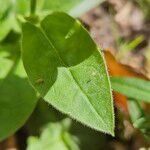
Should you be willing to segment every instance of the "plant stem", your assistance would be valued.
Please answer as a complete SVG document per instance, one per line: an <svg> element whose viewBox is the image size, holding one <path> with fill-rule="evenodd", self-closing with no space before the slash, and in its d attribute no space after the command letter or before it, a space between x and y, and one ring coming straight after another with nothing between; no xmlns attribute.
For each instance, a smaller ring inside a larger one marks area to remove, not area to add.
<svg viewBox="0 0 150 150"><path fill-rule="evenodd" d="M30 14L33 15L35 14L36 10L36 4L37 0L31 0L30 3Z"/></svg>

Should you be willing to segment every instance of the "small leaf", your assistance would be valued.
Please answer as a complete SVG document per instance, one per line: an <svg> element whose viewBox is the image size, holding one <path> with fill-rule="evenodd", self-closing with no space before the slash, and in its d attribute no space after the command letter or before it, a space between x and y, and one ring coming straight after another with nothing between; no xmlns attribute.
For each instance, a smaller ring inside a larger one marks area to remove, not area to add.
<svg viewBox="0 0 150 150"><path fill-rule="evenodd" d="M129 111L132 122L134 127L140 130L141 132L148 141L150 141L150 118L149 114L146 114L142 108L140 103L137 100L133 99L129 99L128 102Z"/></svg>
<svg viewBox="0 0 150 150"><path fill-rule="evenodd" d="M3 53L0 51L0 80L4 79L8 74L12 67L14 63L13 61L8 59L8 58L1 57L1 56L5 55L3 56L7 55L5 56L10 55L6 52L3 52Z"/></svg>
<svg viewBox="0 0 150 150"><path fill-rule="evenodd" d="M112 99L110 86L105 64L102 56L94 42L80 23L71 17L64 13L53 13L45 18L41 23L40 27L36 27L30 23L25 23L23 26L22 53L24 65L30 81L35 88L41 95L44 99L55 107L59 110L67 114L81 122L86 125L97 130L105 132L114 135L114 115ZM37 84L36 81L41 78L44 82L41 84Z"/></svg>
<svg viewBox="0 0 150 150"><path fill-rule="evenodd" d="M134 122L140 118L144 116L144 112L141 107L140 105L141 104L137 102L139 101L132 99L128 99L128 106L131 120L133 121L131 122Z"/></svg>
<svg viewBox="0 0 150 150"><path fill-rule="evenodd" d="M150 104L150 81L148 81L136 78L119 77L112 77L111 80L111 82L113 90L114 90L127 96L127 97L136 99L146 101L144 102L149 102Z"/></svg>
<svg viewBox="0 0 150 150"><path fill-rule="evenodd" d="M33 136L28 138L28 145L27 150L79 150L79 148L76 142L76 138L73 136L68 132L68 128L70 128L71 120L69 119L64 119L63 121L56 123L49 123L44 129L40 137L38 138Z"/></svg>
<svg viewBox="0 0 150 150"><path fill-rule="evenodd" d="M22 31L20 29L20 27L16 16L21 14L27 14L29 11L29 5L30 1L28 0L14 0L16 1L8 0L0 0L0 6L2 6L0 10L0 41L2 41L8 34L11 30L14 30L18 32Z"/></svg>

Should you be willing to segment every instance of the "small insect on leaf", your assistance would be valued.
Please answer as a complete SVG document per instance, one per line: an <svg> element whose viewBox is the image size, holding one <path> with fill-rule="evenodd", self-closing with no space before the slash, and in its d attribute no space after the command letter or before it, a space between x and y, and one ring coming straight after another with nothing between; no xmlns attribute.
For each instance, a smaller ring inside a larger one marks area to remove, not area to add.
<svg viewBox="0 0 150 150"><path fill-rule="evenodd" d="M45 83L43 82L45 81L41 78L39 79L38 79L34 82L37 84Z"/></svg>

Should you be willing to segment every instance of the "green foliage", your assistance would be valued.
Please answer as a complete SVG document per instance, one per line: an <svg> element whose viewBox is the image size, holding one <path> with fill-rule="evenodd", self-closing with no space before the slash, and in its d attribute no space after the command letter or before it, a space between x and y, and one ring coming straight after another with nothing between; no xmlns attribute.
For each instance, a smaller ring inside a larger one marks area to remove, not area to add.
<svg viewBox="0 0 150 150"><path fill-rule="evenodd" d="M132 51L136 49L134 48L138 48L136 47L144 41L144 37L145 36L141 35L139 36L138 36L134 39L130 41L126 42L125 41L121 41L120 39L117 40L118 50L119 50L117 54L117 58L122 59L127 53Z"/></svg>
<svg viewBox="0 0 150 150"><path fill-rule="evenodd" d="M60 150L79 150L79 148L76 141L78 140L68 132L69 129L71 124L71 120L69 119L64 119L63 121L56 123L51 123L46 126L43 131L40 137L39 138L35 137L29 137L28 141L28 145L27 150Z"/></svg>
<svg viewBox="0 0 150 150"><path fill-rule="evenodd" d="M51 1L45 0L43 4L43 9L45 10L58 11L62 11L67 12L71 15L75 17L78 17L84 13L91 9L99 4L105 0L57 0Z"/></svg>
<svg viewBox="0 0 150 150"><path fill-rule="evenodd" d="M2 140L7 137L14 133L15 131L23 125L33 110L36 104L37 100L36 94L32 87L29 84L27 80L27 76L24 70L22 62L20 59L20 46L18 41L19 37L19 35L13 32L9 32L11 33L0 43L0 140Z"/></svg>
<svg viewBox="0 0 150 150"><path fill-rule="evenodd" d="M141 104L137 101L133 99L129 99L128 103L130 116L134 127L140 130L141 132L148 141L150 140L150 116L144 112L144 111L141 106Z"/></svg>
<svg viewBox="0 0 150 150"><path fill-rule="evenodd" d="M12 134L22 126L34 109L38 100L39 96L60 111L85 125L92 128L109 134L114 135L114 113L110 83L109 78L103 57L100 51L85 29L84 29L79 21L70 16L78 17L85 12L102 2L103 0L31 0L18 0L14 1L10 0L0 0L0 6L4 6L0 8L0 140L4 139ZM80 150L74 137L69 133L68 129L70 126L70 120L66 119L59 123L50 123L43 131L40 137L30 137L29 142L28 149L49 149L54 150L58 149L65 150ZM126 95L126 96L147 102L150 102L150 82L138 79L124 78L111 78L113 89ZM134 127L138 128L147 137L149 137L149 119L140 108L129 100L130 112ZM33 115L34 119L34 124L39 129L41 126L49 121L58 121L66 115L55 114L55 110L45 110L45 105L38 104L38 108ZM89 128L74 124L71 131L73 133L75 128L77 137L85 144L79 146L85 149L91 149L91 143L89 147L89 141L95 145L98 143L95 139L99 139L100 136L95 133L89 134ZM132 50L144 39L140 37L129 43L124 44L125 49ZM61 12L53 12L55 11L63 11L71 15L71 16ZM22 43L22 51L20 51L20 43ZM135 109L135 114L130 110ZM28 78L32 85L32 87L28 82ZM91 139L91 135L96 138ZM99 145L94 148L99 149ZM22 59L20 56L22 52ZM24 67L22 63L23 58Z"/></svg>
<svg viewBox="0 0 150 150"><path fill-rule="evenodd" d="M5 78L1 79L0 80L0 126L0 140L1 140L12 134L19 128L23 125L33 110L35 106L37 99L35 92L29 84L25 75L24 77L22 72L20 75L19 65L18 65L16 66L15 66L13 70L12 70L7 74ZM8 60L6 67L7 65L8 67L9 62Z"/></svg>
<svg viewBox="0 0 150 150"><path fill-rule="evenodd" d="M32 5L31 15L34 15L32 11L36 11L37 15L41 17L54 11L63 11L68 13L72 15L73 16L78 17L82 14L94 7L103 1L104 0L54 0L33 0L33 2L31 3ZM18 18L22 17L22 15L29 16L30 12L30 0L14 0L16 1L8 0L0 0L0 6L4 6L0 8L0 41L2 41L5 37L12 29L18 32L20 32L19 21L18 23ZM34 1L36 2L34 3L33 3Z"/></svg>
<svg viewBox="0 0 150 150"><path fill-rule="evenodd" d="M79 123L75 121L73 121L70 133L71 133L77 137L80 142L79 145L81 150L99 150L103 149L106 141L107 141L108 135L102 134L104 133L96 132L95 131L90 129L91 128L86 127Z"/></svg>
<svg viewBox="0 0 150 150"><path fill-rule="evenodd" d="M35 89L39 93L41 97L60 111L68 115L82 123L94 129L114 135L114 113L110 85L104 60L101 53L87 32L82 26L80 22L76 20L64 13L51 13L54 11L63 11L73 16L77 17L102 2L104 0L57 0L53 1L43 0L21 0L12 1L8 0L4 1L0 0L0 6L3 6L0 11L0 86L0 141L12 134L23 125L33 110L38 99ZM65 149L77 150L79 149L73 138L68 132L65 125L68 121L65 120L60 123L50 124L44 131L39 139L34 137L30 138L28 149L43 149L45 144L48 144L47 150L52 146L55 150L60 146ZM150 82L138 79L114 77L111 80L113 89L126 95L126 96L147 102L150 102ZM143 134L147 137L147 133L149 133L149 119L133 101L129 101L129 108L134 110L135 114L130 111L132 121L135 127L140 129ZM27 22L22 25L23 32L22 47L23 48L22 53L25 69L32 86L28 83L26 74L20 56L20 38L22 34L18 17ZM134 49L144 38L141 36L130 42L123 45L123 51ZM51 113L51 116L45 118L38 123L39 127L50 119L56 120L54 111L46 111L47 114ZM37 22L41 19L46 16L41 22ZM35 117L36 122L39 119ZM47 139L50 137L51 142ZM42 111L40 109L40 117ZM53 128L57 126L57 130ZM54 144L57 140L58 144ZM47 16L50 12L51 14Z"/></svg>
<svg viewBox="0 0 150 150"><path fill-rule="evenodd" d="M35 109L27 123L26 122L25 128L26 128L28 133L33 136L37 136L41 133L41 129L47 124L51 122L57 122L62 120L62 119L67 117L68 116L64 115L55 109L50 105L41 99L40 99ZM99 132L96 132L74 120L72 120L71 126L69 132L69 133L73 135L77 138L79 142L79 146L81 150L99 150L103 148L107 137L107 135L105 135Z"/></svg>
<svg viewBox="0 0 150 150"><path fill-rule="evenodd" d="M67 116L62 114L62 113L59 112L54 108L46 102L41 98L40 98L37 103L36 107L34 111L31 115L28 121L26 122L25 127L28 130L26 131L32 135L39 135L42 127L46 124L48 124L50 122L57 122L67 117Z"/></svg>
<svg viewBox="0 0 150 150"><path fill-rule="evenodd" d="M1 11L0 12L0 41L1 41L6 37L8 33L12 30L19 32L21 31L19 25L19 24L16 17L17 17L18 14L23 14L21 15L27 14L27 12L29 8L29 0L15 0L17 1L8 0L2 1L4 0L0 0L0 6L3 6Z"/></svg>
<svg viewBox="0 0 150 150"><path fill-rule="evenodd" d="M23 25L24 36L23 41L23 53L24 63L30 80L35 88L41 95L47 101L61 111L69 115L87 125L98 130L113 134L114 126L114 116L112 100L109 81L104 61L97 47L80 23L64 13L54 13L44 19L41 23L41 27L37 27L31 23L27 23ZM102 2L102 0L94 0L90 1L86 0L64 0L63 2L59 0L52 1L42 0L37 1L35 0L15 0L17 1L8 0L4 1L0 0L0 6L3 6L0 11L0 95L0 141L12 134L23 125L33 110L38 99L37 95L32 86L28 83L26 74L20 56L20 37L23 35L20 27L22 21L29 20L33 23L38 23L38 19L50 12L58 10L64 11L76 17L87 11ZM66 24L61 24L63 20ZM32 4L30 9L30 3ZM30 70L31 67L34 70Z"/></svg>
<svg viewBox="0 0 150 150"><path fill-rule="evenodd" d="M150 0L136 0L137 4L138 3L142 10L145 18L145 21L148 21L146 22L150 21Z"/></svg>
<svg viewBox="0 0 150 150"><path fill-rule="evenodd" d="M121 42L119 43L120 47L119 45L119 51L128 52L128 51L132 51L140 44L142 44L140 43L144 40L144 36L143 35L139 35L141 36L138 36L134 39L128 42Z"/></svg>
<svg viewBox="0 0 150 150"><path fill-rule="evenodd" d="M96 45L85 30L78 21L74 19L68 15L64 13L53 13L45 18L38 27L28 22L23 25L22 53L24 65L30 81L35 88L47 102L51 104L59 110L67 114L90 127L113 135L114 133L114 116L112 100L110 88L109 79L107 75L106 69L103 58L101 54ZM65 21L65 25L61 23Z"/></svg>
<svg viewBox="0 0 150 150"><path fill-rule="evenodd" d="M150 81L146 81L141 79L135 78L119 77L112 77L111 79L111 83L113 90L114 90L127 96L127 97L136 99L142 101L140 100L150 103Z"/></svg>

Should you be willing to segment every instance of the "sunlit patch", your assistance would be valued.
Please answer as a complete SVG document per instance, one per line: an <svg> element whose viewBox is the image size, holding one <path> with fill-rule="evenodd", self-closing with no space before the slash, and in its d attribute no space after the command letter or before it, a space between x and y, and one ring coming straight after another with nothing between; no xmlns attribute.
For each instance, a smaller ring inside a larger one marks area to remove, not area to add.
<svg viewBox="0 0 150 150"><path fill-rule="evenodd" d="M76 20L73 25L69 30L65 37L65 39L69 39L70 38L80 29L81 25L81 23L77 20Z"/></svg>

